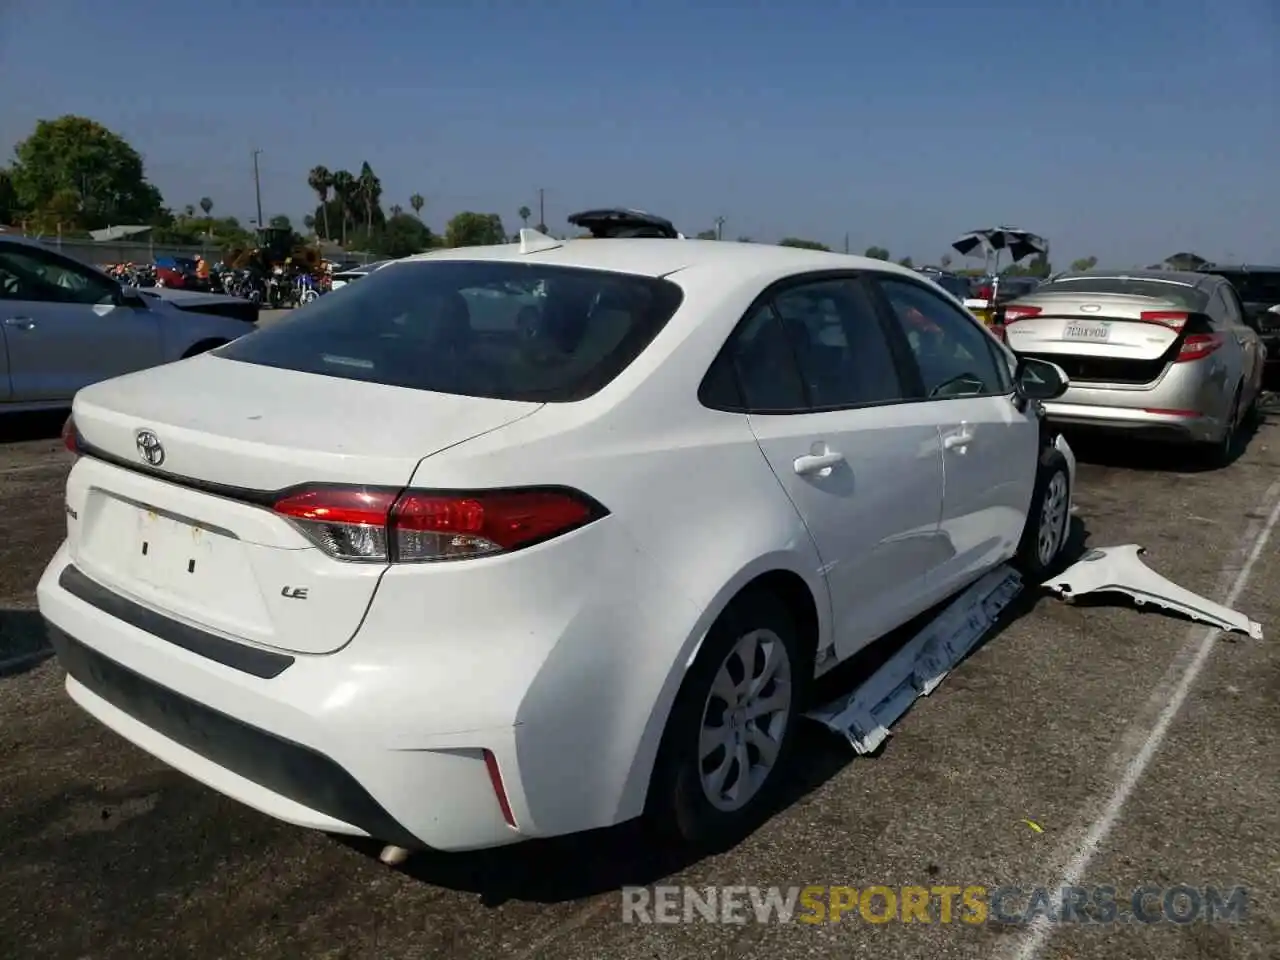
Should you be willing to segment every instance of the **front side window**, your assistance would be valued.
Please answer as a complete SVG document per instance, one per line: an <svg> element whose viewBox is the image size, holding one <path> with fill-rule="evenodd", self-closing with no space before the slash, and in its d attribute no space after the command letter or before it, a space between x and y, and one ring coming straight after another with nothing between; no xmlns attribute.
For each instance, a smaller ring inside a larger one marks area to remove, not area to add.
<svg viewBox="0 0 1280 960"><path fill-rule="evenodd" d="M502 260L480 261L425 260L394 263L372 273L337 296L321 298L285 320L241 338L215 352L219 357L310 373L445 393L533 402L572 402L596 393L623 371L646 347L677 310L684 297L680 288L668 280L620 273Z"/></svg>
<svg viewBox="0 0 1280 960"><path fill-rule="evenodd" d="M107 278L88 269L38 250L12 245L0 246L0 299L58 303L72 303L93 305L114 303L118 288Z"/></svg>
<svg viewBox="0 0 1280 960"><path fill-rule="evenodd" d="M921 284L885 276L876 280L905 335L919 368L926 397L930 399L1001 395L1007 393L1011 387L1007 366L1001 363L991 338L979 327L976 321Z"/></svg>

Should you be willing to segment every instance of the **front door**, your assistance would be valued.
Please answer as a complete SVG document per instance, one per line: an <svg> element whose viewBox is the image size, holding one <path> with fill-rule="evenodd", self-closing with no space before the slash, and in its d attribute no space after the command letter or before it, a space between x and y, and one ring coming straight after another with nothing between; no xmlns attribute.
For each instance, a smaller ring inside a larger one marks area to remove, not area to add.
<svg viewBox="0 0 1280 960"><path fill-rule="evenodd" d="M1038 461L1040 423L1032 406L1019 410L1014 398L1012 370L1003 348L972 318L922 282L882 273L875 283L907 339L919 369L926 406L940 431L945 482L945 492L940 527L950 558L936 571L935 593L945 595L958 590L1016 552L1034 490Z"/></svg>
<svg viewBox="0 0 1280 960"><path fill-rule="evenodd" d="M0 244L0 323L4 328L12 400L20 402L69 401L82 386L154 365L163 359L160 327L153 313L144 306L117 306L119 287L109 278L90 268L30 244Z"/></svg>
<svg viewBox="0 0 1280 960"><path fill-rule="evenodd" d="M859 279L849 276L795 283L758 304L738 332L734 360L753 431L770 466L805 523L815 543L829 588L837 657L843 659L916 614L930 573L947 556L937 530L943 492L942 458L938 432L925 405L901 402L907 397L879 317Z"/></svg>

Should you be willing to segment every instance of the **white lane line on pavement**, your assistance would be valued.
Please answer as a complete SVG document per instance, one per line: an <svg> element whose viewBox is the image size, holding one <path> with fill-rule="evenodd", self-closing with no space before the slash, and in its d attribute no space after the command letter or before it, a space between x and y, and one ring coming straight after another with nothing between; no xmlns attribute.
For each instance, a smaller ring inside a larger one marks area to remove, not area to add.
<svg viewBox="0 0 1280 960"><path fill-rule="evenodd" d="M1058 888L1077 886L1106 838L1118 822L1126 802L1161 745L1169 729L1216 644L1221 631L1211 627L1203 632L1199 626L1189 629L1187 641L1168 673L1194 649L1194 655L1164 703L1153 726L1147 732L1132 726L1122 741L1126 746L1113 760L1120 773L1108 802L1084 833L1083 838L1061 867ZM1221 571L1219 594L1230 584L1224 603L1229 607L1233 606L1249 582L1254 568L1280 518L1280 480L1269 487L1230 560ZM1054 930L1051 921L1039 913L1032 921L1013 955L1018 960L1036 960ZM1158 697L1166 686L1163 681L1156 689ZM1244 562L1237 568L1233 562L1242 556Z"/></svg>

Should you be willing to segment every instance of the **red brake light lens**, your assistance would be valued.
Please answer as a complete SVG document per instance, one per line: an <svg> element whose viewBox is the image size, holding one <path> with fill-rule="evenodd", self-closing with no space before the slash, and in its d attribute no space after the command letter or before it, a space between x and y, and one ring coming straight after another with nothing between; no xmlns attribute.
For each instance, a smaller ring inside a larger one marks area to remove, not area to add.
<svg viewBox="0 0 1280 960"><path fill-rule="evenodd" d="M606 511L591 499L575 491L560 488L465 492L394 491L378 488L313 487L289 493L273 506L276 512L288 518L307 538L336 559L372 562L425 562L462 559L508 552L564 534L604 515Z"/></svg>
<svg viewBox="0 0 1280 960"><path fill-rule="evenodd" d="M1156 323L1168 327L1177 331L1181 331L1189 319L1189 313L1181 311L1144 311L1139 314L1142 322Z"/></svg>
<svg viewBox="0 0 1280 960"><path fill-rule="evenodd" d="M1220 348L1224 342L1222 335L1216 334L1194 334L1186 336L1175 359L1175 363L1189 362L1205 358Z"/></svg>
<svg viewBox="0 0 1280 960"><path fill-rule="evenodd" d="M65 448L70 452L78 455L80 451L80 438L72 416L68 416L61 431L61 438Z"/></svg>
<svg viewBox="0 0 1280 960"><path fill-rule="evenodd" d="M1033 306L1018 306L1012 305L1006 307L1004 311L1004 323L1007 325L1025 319L1038 316L1042 313L1042 308Z"/></svg>

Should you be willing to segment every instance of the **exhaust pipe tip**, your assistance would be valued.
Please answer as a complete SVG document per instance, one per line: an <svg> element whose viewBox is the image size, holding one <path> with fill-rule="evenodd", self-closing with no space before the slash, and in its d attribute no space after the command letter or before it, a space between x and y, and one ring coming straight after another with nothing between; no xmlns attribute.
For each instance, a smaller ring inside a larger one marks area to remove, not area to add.
<svg viewBox="0 0 1280 960"><path fill-rule="evenodd" d="M389 866L397 866L402 864L409 858L411 851L406 848L393 845L386 845L382 850L379 856L381 862Z"/></svg>

